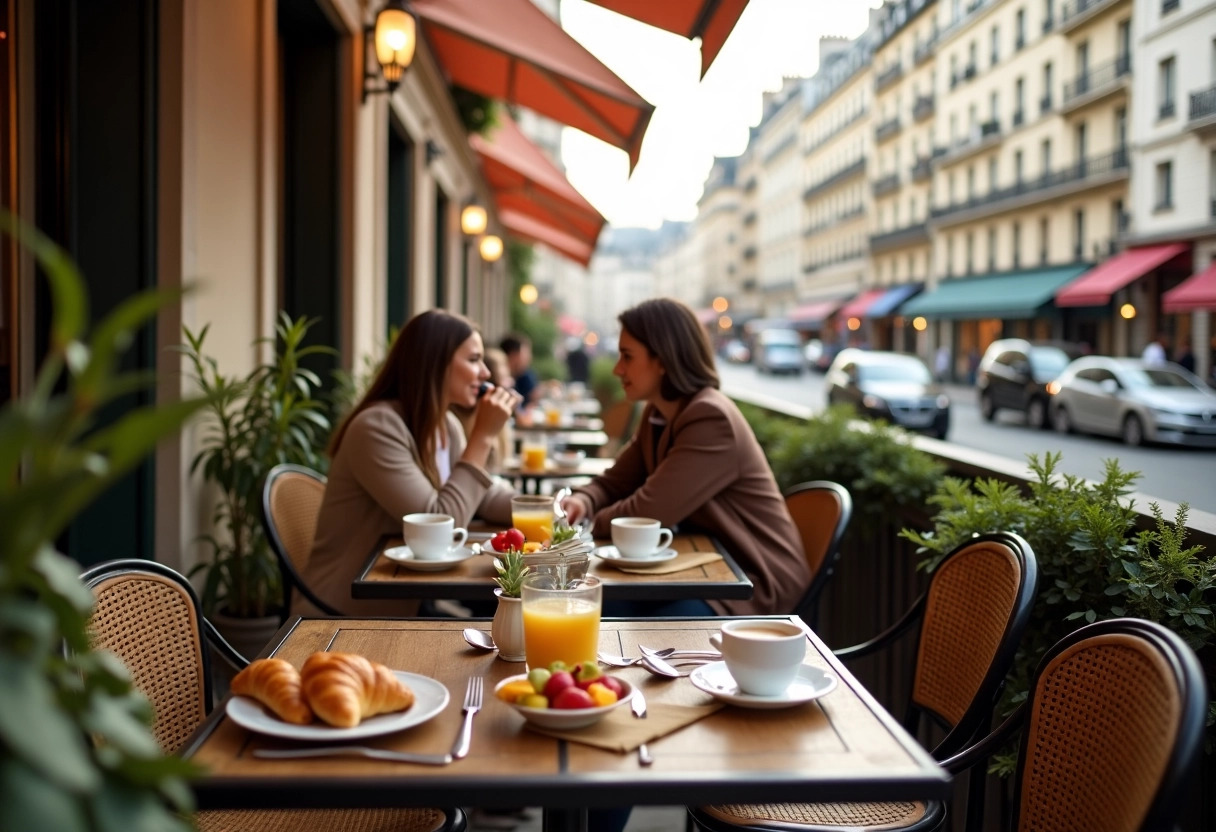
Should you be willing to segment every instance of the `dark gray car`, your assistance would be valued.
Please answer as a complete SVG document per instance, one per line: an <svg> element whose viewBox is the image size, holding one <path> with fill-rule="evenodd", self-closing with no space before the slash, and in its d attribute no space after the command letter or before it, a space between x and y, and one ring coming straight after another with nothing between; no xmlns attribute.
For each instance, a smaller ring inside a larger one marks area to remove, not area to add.
<svg viewBox="0 0 1216 832"><path fill-rule="evenodd" d="M860 413L871 418L882 419L910 430L928 433L940 439L946 438L950 420L950 404L948 396L935 384L927 367L918 357L909 354L849 348L840 352L830 366L825 377L828 404L848 403Z"/></svg>
<svg viewBox="0 0 1216 832"><path fill-rule="evenodd" d="M1075 355L1058 345L1038 344L1022 339L999 339L989 346L979 364L976 379L980 411L985 420L992 421L999 410L1006 409L1025 413L1027 424L1033 427L1046 428L1050 426L1048 408L1050 397L1047 386L1061 374Z"/></svg>

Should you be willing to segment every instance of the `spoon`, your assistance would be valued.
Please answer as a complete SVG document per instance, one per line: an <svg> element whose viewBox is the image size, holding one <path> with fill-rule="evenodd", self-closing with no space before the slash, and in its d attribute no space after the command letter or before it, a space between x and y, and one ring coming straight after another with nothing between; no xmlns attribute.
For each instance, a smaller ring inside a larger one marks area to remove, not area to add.
<svg viewBox="0 0 1216 832"><path fill-rule="evenodd" d="M464 638L468 644L478 649L492 651L497 649L490 632L480 630L475 628L466 628L462 632Z"/></svg>
<svg viewBox="0 0 1216 832"><path fill-rule="evenodd" d="M603 653L599 653L596 658L602 663L615 667L628 667L645 662L647 655L632 658ZM670 655L674 652L675 648L667 648L667 649L648 654L663 658Z"/></svg>

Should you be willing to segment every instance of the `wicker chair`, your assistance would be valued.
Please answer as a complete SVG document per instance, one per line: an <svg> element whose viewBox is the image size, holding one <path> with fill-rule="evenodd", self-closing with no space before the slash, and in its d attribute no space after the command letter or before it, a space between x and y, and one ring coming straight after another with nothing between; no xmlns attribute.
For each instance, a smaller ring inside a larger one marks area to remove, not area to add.
<svg viewBox="0 0 1216 832"><path fill-rule="evenodd" d="M948 554L934 572L927 591L902 618L882 634L858 646L835 651L843 659L859 657L885 646L920 623L912 684L912 695L903 727L916 736L924 716L939 724L947 732L932 752L940 761L965 749L988 728L992 710L1031 613L1037 582L1037 567L1032 549L1023 539L1013 533L994 533L971 539ZM756 805L714 805L689 809L696 827L717 832L810 832L841 829L924 830L936 828L945 817L945 805L934 802L902 802L894 803L800 803ZM977 813L982 802L982 777L972 778L968 807Z"/></svg>
<svg viewBox="0 0 1216 832"><path fill-rule="evenodd" d="M327 615L340 616L345 614L318 597L302 580L301 571L307 565L314 539L318 514L327 482L323 476L305 467L292 464L282 464L270 469L263 486L262 523L266 536L279 564L284 590L285 611L291 609L291 593L296 590Z"/></svg>
<svg viewBox="0 0 1216 832"><path fill-rule="evenodd" d="M1028 700L1006 722L976 745L943 763L952 773L968 769L1005 747L1015 730L1023 727L1010 829L1043 832L1166 832L1173 829L1184 796L1196 773L1202 749L1208 700L1203 671L1193 651L1174 633L1154 622L1125 618L1089 624L1061 640L1040 661Z"/></svg>
<svg viewBox="0 0 1216 832"><path fill-rule="evenodd" d="M812 629L816 626L820 596L835 570L840 557L840 542L851 518L852 508L851 496L846 488L834 482L820 480L802 483L792 487L785 492L785 502L800 535L806 557L811 570L812 579L795 611Z"/></svg>
<svg viewBox="0 0 1216 832"><path fill-rule="evenodd" d="M167 753L177 753L208 714L212 686L209 647L214 644L225 659L240 666L245 663L201 614L194 590L184 577L163 565L144 560L126 559L106 562L88 569L81 577L97 601L90 623L94 647L114 652L130 671L135 686L151 701L155 714L153 734ZM461 809L421 809L347 810L216 810L199 812L194 819L200 830L279 832L308 829L371 832L463 832L468 824Z"/></svg>

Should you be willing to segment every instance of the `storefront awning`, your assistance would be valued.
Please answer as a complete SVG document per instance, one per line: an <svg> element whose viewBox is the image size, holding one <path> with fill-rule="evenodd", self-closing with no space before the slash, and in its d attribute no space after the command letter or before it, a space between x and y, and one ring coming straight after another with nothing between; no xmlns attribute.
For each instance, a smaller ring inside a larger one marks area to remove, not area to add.
<svg viewBox="0 0 1216 832"><path fill-rule="evenodd" d="M936 290L924 293L910 300L900 308L900 315L942 319L1022 319L1035 317L1041 307L1049 303L1060 288L1084 272L1085 266L1067 266L976 278L948 280L939 285Z"/></svg>
<svg viewBox="0 0 1216 832"><path fill-rule="evenodd" d="M703 77L734 27L749 0L589 0L594 3L653 26L669 31L690 39L701 38L701 76Z"/></svg>
<svg viewBox="0 0 1216 832"><path fill-rule="evenodd" d="M845 298L839 298L817 301L801 305L792 310L787 316L790 323L800 329L813 329L820 328L826 320L844 304Z"/></svg>
<svg viewBox="0 0 1216 832"><path fill-rule="evenodd" d="M534 218L514 211L505 210L499 212L499 219L508 232L528 242L543 244L585 267L589 265L595 247L579 239Z"/></svg>
<svg viewBox="0 0 1216 832"><path fill-rule="evenodd" d="M1112 295L1133 281L1190 249L1188 244L1174 243L1169 244L1128 249L1085 273L1082 277L1056 294L1056 305L1061 307L1102 306L1109 303Z"/></svg>
<svg viewBox="0 0 1216 832"><path fill-rule="evenodd" d="M864 316L868 318L882 318L892 314L908 299L922 290L923 283L912 283L888 289L879 299L870 305Z"/></svg>
<svg viewBox="0 0 1216 832"><path fill-rule="evenodd" d="M1179 285L1163 294L1163 311L1168 314L1177 314L1194 311L1203 311L1216 312L1216 262L1213 262L1208 268L1192 276Z"/></svg>
<svg viewBox="0 0 1216 832"><path fill-rule="evenodd" d="M535 144L528 139L508 115L500 112L497 124L486 137L475 134L469 136L470 144L479 156L486 181L494 192L499 211L513 211L524 214L584 241L593 249L605 221L599 213L569 182L564 175Z"/></svg>
<svg viewBox="0 0 1216 832"><path fill-rule="evenodd" d="M841 308L839 314L842 319L859 318L865 316L870 306L886 294L887 289L871 289L862 293L850 301Z"/></svg>
<svg viewBox="0 0 1216 832"><path fill-rule="evenodd" d="M631 170L637 163L642 140L654 108L529 0L413 0L413 7L420 18L425 39L451 83L477 93L524 106L561 123L576 128L627 151Z"/></svg>
<svg viewBox="0 0 1216 832"><path fill-rule="evenodd" d="M694 311L699 322L704 325L715 324L720 317L720 313L712 308L704 308Z"/></svg>

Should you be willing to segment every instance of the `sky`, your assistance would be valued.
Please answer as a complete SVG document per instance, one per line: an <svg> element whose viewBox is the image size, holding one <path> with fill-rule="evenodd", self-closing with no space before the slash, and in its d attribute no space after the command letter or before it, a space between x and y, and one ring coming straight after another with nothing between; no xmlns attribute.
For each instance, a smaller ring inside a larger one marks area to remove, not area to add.
<svg viewBox="0 0 1216 832"><path fill-rule="evenodd" d="M630 177L626 153L572 128L563 130L562 155L569 181L616 227L658 227L663 220L688 221L696 217L696 205L715 156L737 156L747 147L748 129L760 122L763 91L778 91L784 76L811 76L818 64L818 38L823 35L857 36L864 30L869 8L882 0L751 0L703 81L698 79L700 64L699 43L646 25L583 0L563 0L561 21L565 30L655 107L636 169Z"/></svg>

